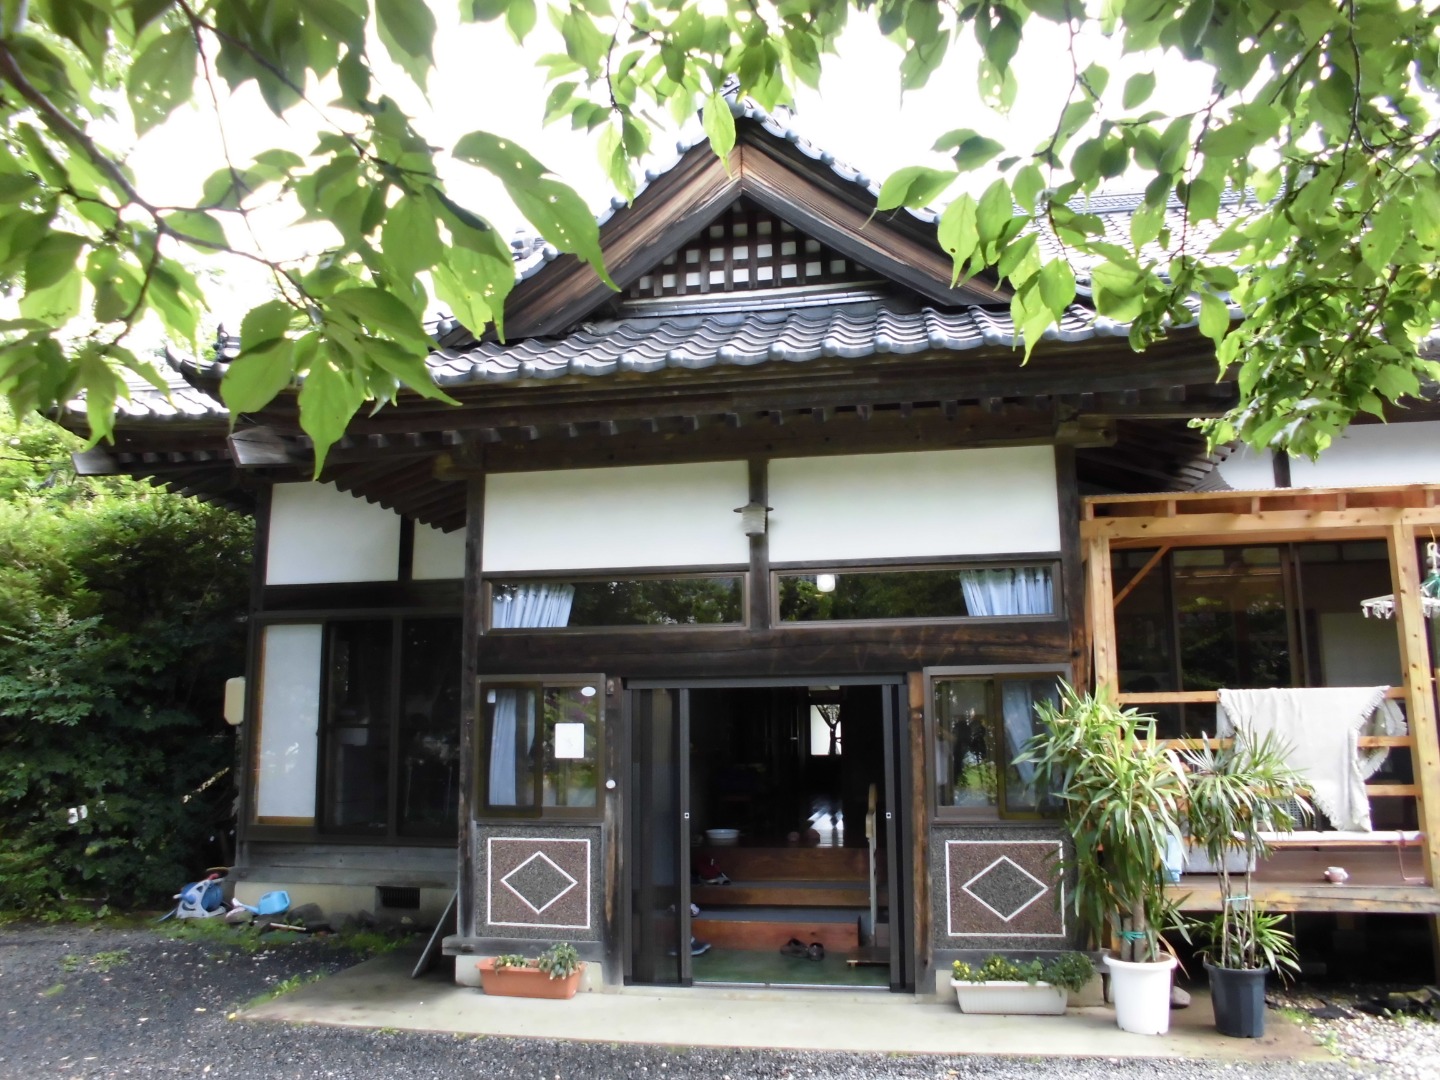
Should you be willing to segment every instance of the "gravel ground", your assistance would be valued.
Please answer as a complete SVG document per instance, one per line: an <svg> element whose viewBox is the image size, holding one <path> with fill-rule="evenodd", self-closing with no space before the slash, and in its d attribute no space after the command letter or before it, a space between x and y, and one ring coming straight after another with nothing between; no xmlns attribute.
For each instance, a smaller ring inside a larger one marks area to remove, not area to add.
<svg viewBox="0 0 1440 1080"><path fill-rule="evenodd" d="M998 1080L1178 1080L1250 1077L1267 1080L1393 1077L1431 1080L1440 1074L1440 1023L1396 1021L1359 1015L1353 1020L1307 1021L1318 1038L1347 1058L1321 1063L1229 1064L1219 1062L869 1055L669 1048L286 1026L232 1019L236 1008L290 980L322 977L354 963L359 957L310 938L252 952L204 938L170 938L148 928L7 926L0 933L0 1077L234 1077L246 1080L350 1080L484 1077L488 1080L604 1080L751 1080L853 1080L950 1080L957 1077L992 1077ZM1299 1010L1317 1003L1314 996L1292 991L1282 1003ZM1344 994L1327 994L1326 1001L1345 1004Z"/></svg>

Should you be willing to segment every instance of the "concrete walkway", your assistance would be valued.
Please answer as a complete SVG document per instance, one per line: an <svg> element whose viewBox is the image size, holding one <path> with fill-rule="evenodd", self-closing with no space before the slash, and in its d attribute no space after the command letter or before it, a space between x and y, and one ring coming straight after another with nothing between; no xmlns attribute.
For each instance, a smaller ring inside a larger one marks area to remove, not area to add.
<svg viewBox="0 0 1440 1080"><path fill-rule="evenodd" d="M1298 1027L1271 1010L1264 1040L1239 1040L1216 1034L1207 994L1196 992L1191 1008L1173 1012L1171 1033L1158 1037L1132 1035L1117 1030L1111 1008L1074 1008L1062 1017L973 1016L960 1013L954 1002L928 1003L884 992L629 988L615 993L582 993L568 1003L487 997L479 990L458 986L437 973L415 981L408 977L415 957L402 953L379 957L246 1011L245 1018L342 1026L600 1042L743 1048L1023 1056L1089 1056L1124 1058L1201 1058L1239 1061L1334 1060Z"/></svg>

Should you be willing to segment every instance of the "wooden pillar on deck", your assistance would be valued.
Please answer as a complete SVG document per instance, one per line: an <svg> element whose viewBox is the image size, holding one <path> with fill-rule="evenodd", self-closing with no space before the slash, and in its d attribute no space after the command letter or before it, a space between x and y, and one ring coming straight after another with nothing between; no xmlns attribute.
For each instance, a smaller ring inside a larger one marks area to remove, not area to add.
<svg viewBox="0 0 1440 1080"><path fill-rule="evenodd" d="M1421 577L1413 527L1399 522L1391 527L1387 540L1409 726L1413 738L1412 767L1417 788L1417 817L1424 836L1423 849L1426 881L1432 885L1440 880L1440 736L1437 732L1436 698L1420 587ZM1436 973L1440 978L1440 917L1431 917L1431 933Z"/></svg>
<svg viewBox="0 0 1440 1080"><path fill-rule="evenodd" d="M1114 615L1114 595L1110 543L1106 536L1092 534L1085 536L1085 592L1086 612L1093 651L1093 674L1096 693L1104 692L1111 695L1118 693L1118 677Z"/></svg>

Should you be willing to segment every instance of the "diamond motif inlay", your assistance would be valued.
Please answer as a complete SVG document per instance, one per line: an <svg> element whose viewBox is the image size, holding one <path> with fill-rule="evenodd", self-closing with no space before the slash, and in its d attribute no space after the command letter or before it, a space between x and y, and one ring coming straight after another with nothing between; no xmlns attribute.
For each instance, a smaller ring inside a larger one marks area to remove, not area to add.
<svg viewBox="0 0 1440 1080"><path fill-rule="evenodd" d="M578 885L577 880L542 852L537 852L501 878L501 883L538 915L545 911Z"/></svg>
<svg viewBox="0 0 1440 1080"><path fill-rule="evenodd" d="M1000 856L962 885L962 889L1007 924L1036 901L1049 892L1049 886L1006 856Z"/></svg>

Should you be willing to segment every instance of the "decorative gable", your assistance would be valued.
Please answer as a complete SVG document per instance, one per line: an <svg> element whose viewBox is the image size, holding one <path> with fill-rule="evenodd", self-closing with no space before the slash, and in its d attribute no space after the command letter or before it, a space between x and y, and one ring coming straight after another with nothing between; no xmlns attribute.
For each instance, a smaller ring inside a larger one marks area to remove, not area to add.
<svg viewBox="0 0 1440 1080"><path fill-rule="evenodd" d="M795 287L832 287L879 283L882 278L845 255L796 229L791 223L741 197L695 237L643 275L625 292L628 300L711 295Z"/></svg>

